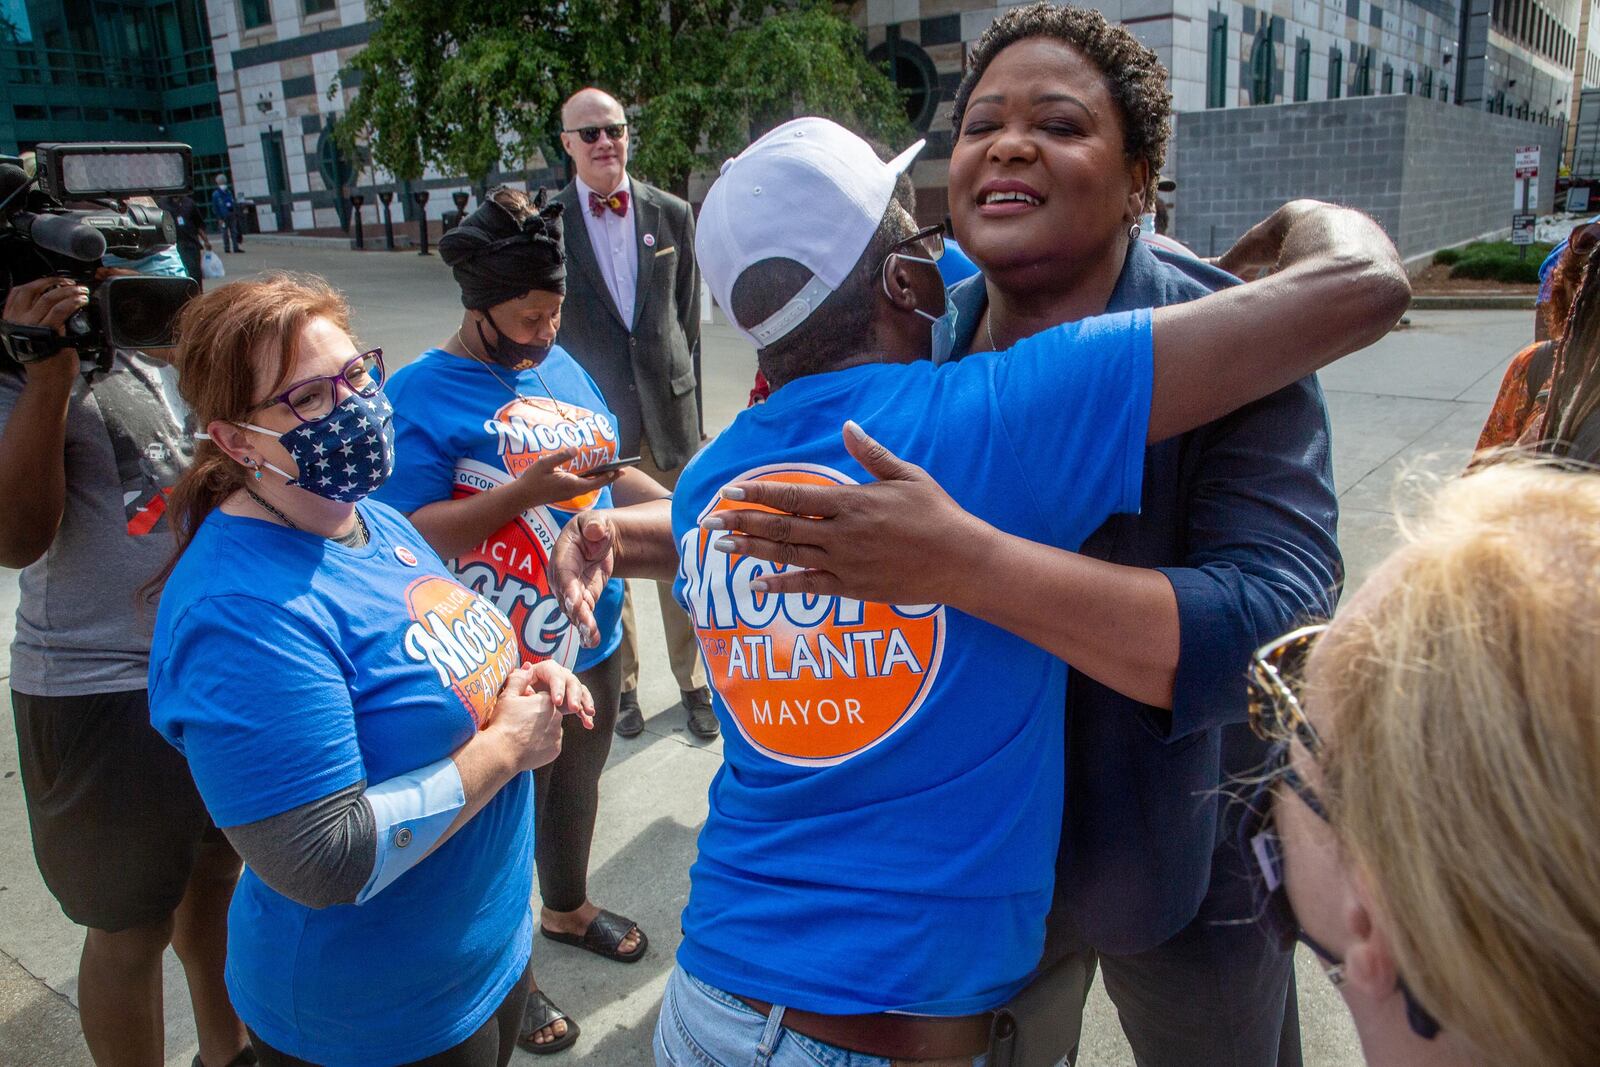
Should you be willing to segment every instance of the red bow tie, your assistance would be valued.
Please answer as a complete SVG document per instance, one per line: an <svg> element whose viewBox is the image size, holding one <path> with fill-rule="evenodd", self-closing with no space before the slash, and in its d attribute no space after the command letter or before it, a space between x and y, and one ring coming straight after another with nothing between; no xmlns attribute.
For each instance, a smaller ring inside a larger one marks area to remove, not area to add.
<svg viewBox="0 0 1600 1067"><path fill-rule="evenodd" d="M593 191L589 192L589 210L594 217L601 217L608 207L619 216L625 217L628 209L629 195L627 191L623 190L614 193L608 197L603 197Z"/></svg>

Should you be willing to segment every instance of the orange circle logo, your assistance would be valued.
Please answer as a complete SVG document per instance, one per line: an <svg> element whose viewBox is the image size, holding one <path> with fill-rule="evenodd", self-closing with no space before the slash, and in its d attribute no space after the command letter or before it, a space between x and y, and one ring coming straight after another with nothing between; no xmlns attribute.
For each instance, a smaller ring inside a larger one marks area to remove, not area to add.
<svg viewBox="0 0 1600 1067"><path fill-rule="evenodd" d="M830 765L844 762L884 741L911 720L932 688L942 659L947 619L942 605L898 606L833 597L753 592L749 583L757 577L784 572L786 566L710 548L718 533L696 527L679 541L684 594L712 680L743 737L770 758L793 765ZM839 471L806 463L758 467L731 480L782 481L821 485L854 483ZM754 507L717 498L700 513L699 521L717 511Z"/></svg>
<svg viewBox="0 0 1600 1067"><path fill-rule="evenodd" d="M533 662L550 659L570 669L576 662L580 648L579 634L562 611L549 585L547 563L560 529L545 507L535 507L524 512L469 551L451 561L451 567L463 585L489 600L509 621L524 659ZM484 464L465 459L457 463L452 499L460 499L509 483L511 475Z"/></svg>
<svg viewBox="0 0 1600 1067"><path fill-rule="evenodd" d="M480 729L489 722L501 687L519 660L510 623L493 604L454 581L436 576L423 576L410 583L404 592L411 621L403 636L403 649L409 659L434 667L441 685L454 692Z"/></svg>
<svg viewBox="0 0 1600 1067"><path fill-rule="evenodd" d="M559 469L570 471L584 471L616 459L618 433L607 416L575 405L559 403L549 398L519 397L497 410L494 418L484 423L484 429L496 437L506 471L515 478L544 455L568 448L578 449L578 455ZM549 506L566 511L579 511L595 505L601 491L595 490Z"/></svg>

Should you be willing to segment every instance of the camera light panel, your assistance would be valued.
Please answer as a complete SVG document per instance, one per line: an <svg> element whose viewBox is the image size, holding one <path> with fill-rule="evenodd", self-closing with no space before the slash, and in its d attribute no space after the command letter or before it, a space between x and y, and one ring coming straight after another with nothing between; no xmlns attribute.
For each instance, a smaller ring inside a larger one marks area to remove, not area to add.
<svg viewBox="0 0 1600 1067"><path fill-rule="evenodd" d="M66 198L109 196L157 195L188 191L191 181L189 152L185 147L176 145L96 145L51 146L47 156L42 145L40 154L52 165L55 193Z"/></svg>

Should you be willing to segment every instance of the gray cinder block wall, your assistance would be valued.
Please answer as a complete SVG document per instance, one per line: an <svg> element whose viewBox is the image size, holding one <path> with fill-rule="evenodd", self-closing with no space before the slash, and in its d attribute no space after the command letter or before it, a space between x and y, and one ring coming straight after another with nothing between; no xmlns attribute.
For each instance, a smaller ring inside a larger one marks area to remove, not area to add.
<svg viewBox="0 0 1600 1067"><path fill-rule="evenodd" d="M1513 150L1521 145L1541 145L1539 210L1551 210L1562 128L1504 117L1415 96L1391 95L1189 112L1177 116L1173 152L1182 161L1175 210L1176 237L1203 255L1222 252L1249 227L1291 198L1314 197L1358 208L1376 217L1408 258L1510 226Z"/></svg>

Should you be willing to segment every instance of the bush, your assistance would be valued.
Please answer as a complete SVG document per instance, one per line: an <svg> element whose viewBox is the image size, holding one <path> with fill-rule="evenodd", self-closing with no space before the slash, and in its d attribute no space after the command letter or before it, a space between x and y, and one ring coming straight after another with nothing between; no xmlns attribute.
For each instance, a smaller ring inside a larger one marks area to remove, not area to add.
<svg viewBox="0 0 1600 1067"><path fill-rule="evenodd" d="M1537 243L1527 246L1526 257L1522 255L1520 248L1507 241L1494 242L1476 242L1457 249L1449 249L1436 253L1434 262L1451 266L1450 277L1455 278L1490 280L1510 284L1538 284L1538 268L1553 246L1546 243Z"/></svg>
<svg viewBox="0 0 1600 1067"><path fill-rule="evenodd" d="M1460 260L1451 268L1450 277L1457 278L1491 280L1509 284L1535 284L1539 282L1538 272L1542 257L1521 261L1515 257L1485 256Z"/></svg>

